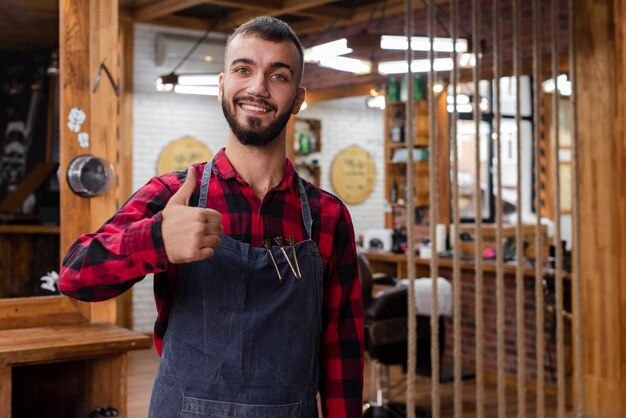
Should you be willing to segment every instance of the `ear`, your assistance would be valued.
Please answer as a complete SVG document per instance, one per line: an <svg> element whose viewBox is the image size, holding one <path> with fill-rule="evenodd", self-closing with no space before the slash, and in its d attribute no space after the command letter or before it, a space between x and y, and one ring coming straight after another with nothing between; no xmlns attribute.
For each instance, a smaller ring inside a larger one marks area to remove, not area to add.
<svg viewBox="0 0 626 418"><path fill-rule="evenodd" d="M302 87L298 87L298 89L294 103L292 107L291 112L293 115L297 115L299 112L301 107L305 100L306 96L306 88Z"/></svg>
<svg viewBox="0 0 626 418"><path fill-rule="evenodd" d="M218 94L217 99L219 104L220 103L221 104L223 98L224 80L224 74L225 73L221 72L218 77Z"/></svg>

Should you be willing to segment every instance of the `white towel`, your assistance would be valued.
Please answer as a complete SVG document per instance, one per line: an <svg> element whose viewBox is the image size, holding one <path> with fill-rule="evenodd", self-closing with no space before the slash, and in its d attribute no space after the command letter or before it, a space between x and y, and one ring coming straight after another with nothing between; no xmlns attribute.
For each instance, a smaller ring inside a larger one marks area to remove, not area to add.
<svg viewBox="0 0 626 418"><path fill-rule="evenodd" d="M417 314L420 315L430 316L432 308L432 278L417 278L414 282L416 309ZM441 277L437 277L437 289L438 309L439 315L448 316L452 316L452 287L449 281ZM408 279L403 279L399 281L398 285L408 287Z"/></svg>

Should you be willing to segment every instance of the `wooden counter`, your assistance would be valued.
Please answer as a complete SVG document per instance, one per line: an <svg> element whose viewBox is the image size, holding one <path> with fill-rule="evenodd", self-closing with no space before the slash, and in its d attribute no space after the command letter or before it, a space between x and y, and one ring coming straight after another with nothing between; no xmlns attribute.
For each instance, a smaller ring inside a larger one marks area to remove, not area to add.
<svg viewBox="0 0 626 418"><path fill-rule="evenodd" d="M386 252L367 251L363 253L369 261L374 272L387 274L397 278L406 278L407 274L407 256L404 254L398 254ZM416 277L429 277L431 260L418 257L415 258L416 272ZM450 258L439 258L439 268L449 269L453 269L453 260ZM483 261L483 271L489 273L496 273L496 264L491 261ZM460 267L462 271L475 271L475 263L466 261L460 261ZM506 264L503 270L505 275L515 275L517 266ZM535 272L534 268L526 266L523 271L524 277L535 277Z"/></svg>
<svg viewBox="0 0 626 418"><path fill-rule="evenodd" d="M24 404L46 405L51 413L65 401L66 407L79 408L81 404L93 413L95 407L115 407L121 416L126 416L127 375L126 377L127 350L143 349L151 347L151 337L106 323L82 323L78 324L0 330L0 418L11 418L13 408L24 411ZM53 402L43 396L41 392L50 392L55 396L57 391L61 392L61 398L52 396ZM72 398L67 398L69 392Z"/></svg>
<svg viewBox="0 0 626 418"><path fill-rule="evenodd" d="M482 303L483 327L484 367L487 374L496 376L497 368L497 329L498 315L496 265L490 261L483 261L482 294L479 298L475 290L476 281L475 264L466 261L460 263L461 324L462 367L467 370L475 371L477 327L475 306L478 300ZM534 319L536 314L535 291L536 282L534 268L524 268L523 273L524 325L525 346L530 347L526 352L525 359L528 381L535 381L537 364L534 349L537 333L543 331L546 343L545 349L548 361L544 364L545 368L546 384L553 387L556 383L555 367L551 359L556 358L554 318L554 305L555 301L554 286L550 284L550 270L545 268L541 283L548 283L544 289L545 328L541 330L536 329ZM506 347L516 347L517 341L516 294L517 286L516 265L504 265L504 342ZM402 279L407 277L407 255L381 252L364 252L374 272ZM453 327L452 318L445 317L445 344L443 367L452 367L453 339ZM515 350L508 350L506 355L507 367L505 372L507 378L516 379L517 354ZM444 258L439 260L439 276L451 281L453 276L453 259ZM416 269L416 278L430 277L430 260L417 257L415 261ZM564 280L564 305L566 310L571 309L570 280ZM571 367L571 348L568 344L566 348L566 367ZM570 327L566 327L566 332L569 336Z"/></svg>

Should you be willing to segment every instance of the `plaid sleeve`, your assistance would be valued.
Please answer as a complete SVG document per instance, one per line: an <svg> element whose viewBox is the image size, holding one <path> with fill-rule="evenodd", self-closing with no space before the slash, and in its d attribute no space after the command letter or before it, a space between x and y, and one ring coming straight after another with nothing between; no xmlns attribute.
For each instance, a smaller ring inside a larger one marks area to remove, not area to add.
<svg viewBox="0 0 626 418"><path fill-rule="evenodd" d="M327 239L332 241L332 249L325 267L324 278L324 310L320 354L320 390L323 416L327 418L353 418L360 417L362 413L363 363L363 335L364 331L363 311L352 221L345 205L339 204L338 220L333 229L322 233L321 240L325 239L324 235L331 234Z"/></svg>
<svg viewBox="0 0 626 418"><path fill-rule="evenodd" d="M95 233L81 235L71 246L63 260L59 280L59 290L70 297L86 301L98 301L112 298L124 292L147 274L166 270L169 266L161 234L161 212L172 195L180 184L179 174L173 173L152 179L140 189Z"/></svg>

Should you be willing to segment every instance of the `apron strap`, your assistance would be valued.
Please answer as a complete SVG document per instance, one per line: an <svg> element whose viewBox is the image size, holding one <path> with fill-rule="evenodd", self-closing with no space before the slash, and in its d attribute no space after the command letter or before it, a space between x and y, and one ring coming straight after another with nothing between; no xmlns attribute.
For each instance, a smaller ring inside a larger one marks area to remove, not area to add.
<svg viewBox="0 0 626 418"><path fill-rule="evenodd" d="M296 172L295 174L301 201L301 210L303 223L309 240L312 239L312 227L313 221L309 203L301 177ZM211 178L213 164L214 158L212 160L206 163L203 173L198 204L198 207L205 208L207 202L209 186Z"/></svg>

